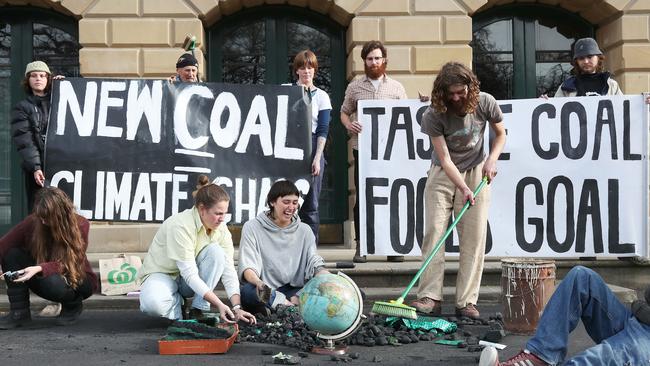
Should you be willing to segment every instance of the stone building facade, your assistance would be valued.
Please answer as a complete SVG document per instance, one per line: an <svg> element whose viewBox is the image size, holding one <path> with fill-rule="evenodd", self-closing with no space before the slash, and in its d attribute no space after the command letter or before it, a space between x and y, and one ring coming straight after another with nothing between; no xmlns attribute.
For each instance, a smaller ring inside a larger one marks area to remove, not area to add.
<svg viewBox="0 0 650 366"><path fill-rule="evenodd" d="M173 65L182 51L181 44L188 33L197 37L200 72L211 81L208 60L211 46L209 38L231 19L245 19L237 15L254 11L261 12L278 7L299 9L301 14L312 14L319 19L326 18L343 31L344 73L347 81L364 72L359 50L364 42L375 39L383 41L388 49L388 73L404 85L410 97L417 98L418 92L429 93L433 80L441 65L450 60L471 64L475 55L472 44L479 18L486 24L498 19L524 19L534 19L537 8L560 16L560 24L548 25L549 29L560 29L572 19L580 19L600 44L607 58L607 65L625 92L633 94L650 90L650 0L262 0L0 0L0 21L5 10L41 8L66 18L78 27L78 42L80 47L78 55L79 75L86 77L131 78L165 78L173 72ZM94 235L115 235L117 241L136 241L145 249L153 229L144 227L110 233L110 227L96 226ZM516 74L521 44L514 43L509 53ZM354 194L353 174L348 174L347 189ZM347 166L340 164L329 168L345 175ZM534 96L515 92L516 86L511 97ZM512 31L506 36L517 37L517 31ZM345 208L344 219L351 217ZM338 106L334 106L334 114L338 115ZM334 223L342 226L344 220ZM337 116L332 124L338 124Z"/></svg>

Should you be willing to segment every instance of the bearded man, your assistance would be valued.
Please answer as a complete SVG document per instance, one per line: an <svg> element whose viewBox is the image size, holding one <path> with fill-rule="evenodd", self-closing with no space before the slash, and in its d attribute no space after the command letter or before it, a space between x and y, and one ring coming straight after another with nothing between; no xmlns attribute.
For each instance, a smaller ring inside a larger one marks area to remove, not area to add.
<svg viewBox="0 0 650 366"><path fill-rule="evenodd" d="M488 212L490 199L490 186L485 186L475 198L473 191L485 176L491 184L497 174L497 160L504 147L506 136L502 112L494 97L480 91L478 77L466 66L457 62L449 62L442 67L434 82L431 98L432 103L422 116L421 131L429 136L434 149L432 160L425 187L425 230L422 251L423 259L428 257L446 230L452 211L456 216L468 200L473 207L466 212L456 227L459 243L459 268L457 276L455 305L457 316L478 319L480 314L476 307L482 274L486 241ZM410 304L420 312L439 316L441 312L445 257L443 244L419 279L418 299ZM494 135L489 155L484 155L484 132L488 124Z"/></svg>
<svg viewBox="0 0 650 366"><path fill-rule="evenodd" d="M373 40L364 44L361 51L361 57L364 63L365 76L355 79L347 87L341 110L340 118L351 139L354 159L354 181L357 186L354 209L354 222L356 249L353 261L359 263L366 263L366 256L360 256L359 240L360 236L359 219L358 159L358 136L362 131L362 126L358 121L356 114L357 110L357 101L362 100L385 99L406 99L407 95L402 84L386 75L387 59L387 50L380 41ZM387 260L393 262L403 262L403 256L389 256Z"/></svg>
<svg viewBox="0 0 650 366"><path fill-rule="evenodd" d="M623 93L615 80L611 78L611 74L605 70L604 62L605 58L596 41L592 38L583 38L576 41L574 48L574 53L572 62L573 68L572 73L573 75L563 82L556 92L554 97L594 96L617 95L622 95Z"/></svg>

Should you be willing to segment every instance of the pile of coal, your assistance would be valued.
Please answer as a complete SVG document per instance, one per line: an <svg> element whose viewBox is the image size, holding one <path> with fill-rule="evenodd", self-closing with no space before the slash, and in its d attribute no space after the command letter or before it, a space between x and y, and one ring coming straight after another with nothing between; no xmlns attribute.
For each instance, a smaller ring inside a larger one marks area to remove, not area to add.
<svg viewBox="0 0 650 366"><path fill-rule="evenodd" d="M257 325L240 324L240 330L238 340L242 342L252 342L282 345L299 349L305 351L309 351L316 346L323 346L325 342L317 337L317 331L309 330L295 307L290 307L278 306L275 312L268 315L261 315L257 316Z"/></svg>
<svg viewBox="0 0 650 366"><path fill-rule="evenodd" d="M369 315L354 334L344 340L336 342L343 345L354 345L371 347L376 346L392 346L443 339L452 340L460 340L463 348L468 348L468 351L475 352L482 350L482 346L478 346L478 340L483 339L488 333L493 336L496 332L502 332L501 321L497 314L489 319L447 318L448 321L455 322L460 326L454 333L447 334L434 330L428 331L410 329L401 322L397 322L393 325L386 325L386 317L379 315ZM295 307L279 307L275 312L269 315L257 316L257 325L240 324L240 331L238 341L243 342L252 342L282 345L306 351L310 351L315 346L324 346L324 341L317 337L317 332L308 328Z"/></svg>

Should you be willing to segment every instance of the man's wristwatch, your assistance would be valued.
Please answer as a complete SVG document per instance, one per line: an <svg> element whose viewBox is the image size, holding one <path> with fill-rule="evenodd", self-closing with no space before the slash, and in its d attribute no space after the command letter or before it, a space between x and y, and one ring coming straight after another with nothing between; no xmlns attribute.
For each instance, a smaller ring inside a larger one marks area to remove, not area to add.
<svg viewBox="0 0 650 366"><path fill-rule="evenodd" d="M240 309L241 309L241 305L239 304L232 306L231 310L232 309L234 311Z"/></svg>

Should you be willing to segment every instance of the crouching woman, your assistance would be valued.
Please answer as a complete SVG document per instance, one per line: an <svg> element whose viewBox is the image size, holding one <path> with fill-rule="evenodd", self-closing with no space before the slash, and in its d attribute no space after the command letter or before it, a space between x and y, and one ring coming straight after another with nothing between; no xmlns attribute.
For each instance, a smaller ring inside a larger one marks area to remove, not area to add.
<svg viewBox="0 0 650 366"><path fill-rule="evenodd" d="M189 313L189 318L199 318L203 316L203 311L209 311L211 305L217 308L222 320L226 322L242 321L256 323L255 317L241 308L239 290L239 284L233 261L234 248L231 235L224 220L227 213L230 199L227 193L219 186L210 182L208 176L202 175L198 178L197 190L193 194L195 202L193 207L170 217L164 221L155 236L143 263L140 273L142 281L140 299L140 308L142 312L154 316L159 316L174 320L183 319L183 303L193 296ZM221 279L233 308L224 304L213 291Z"/></svg>
<svg viewBox="0 0 650 366"><path fill-rule="evenodd" d="M317 253L313 231L307 224L301 222L297 215L300 192L291 181L278 181L271 187L266 200L266 204L269 210L261 213L255 218L245 223L242 229L238 269L242 284L242 305L249 311L255 313L265 313L267 309L274 308L278 305L298 305L297 294L313 276L328 272L324 267L324 259Z"/></svg>
<svg viewBox="0 0 650 366"><path fill-rule="evenodd" d="M47 187L36 192L33 212L0 239L0 260L7 284L7 293L10 305L10 313L0 319L0 329L11 329L23 326L31 322L30 303L30 290L42 298L62 304L62 310L56 320L57 325L65 325L75 323L83 309L82 301L90 296L97 288L97 276L92 270L86 255L88 241L89 221L77 214L72 202L64 192L57 188Z"/></svg>

